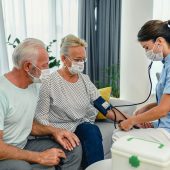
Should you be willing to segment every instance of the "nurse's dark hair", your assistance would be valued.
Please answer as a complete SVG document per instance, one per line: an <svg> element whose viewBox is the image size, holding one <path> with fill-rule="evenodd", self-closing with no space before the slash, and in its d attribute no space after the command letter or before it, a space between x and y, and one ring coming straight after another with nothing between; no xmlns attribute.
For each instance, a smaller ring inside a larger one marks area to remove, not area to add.
<svg viewBox="0 0 170 170"><path fill-rule="evenodd" d="M166 40L169 45L170 43L170 20L164 22L160 20L151 20L147 22L141 27L141 28L138 33L137 38L138 36L138 41L142 42L143 41L153 40L155 42L158 37L162 37Z"/></svg>

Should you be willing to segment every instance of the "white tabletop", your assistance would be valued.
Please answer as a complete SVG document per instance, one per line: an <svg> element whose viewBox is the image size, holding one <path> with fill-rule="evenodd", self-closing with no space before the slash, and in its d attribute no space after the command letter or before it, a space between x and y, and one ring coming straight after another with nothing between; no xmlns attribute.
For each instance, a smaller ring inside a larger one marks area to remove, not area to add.
<svg viewBox="0 0 170 170"><path fill-rule="evenodd" d="M112 170L112 163L111 159L104 159L106 160L99 161L93 164L86 168L86 170L102 170L107 169L108 170Z"/></svg>

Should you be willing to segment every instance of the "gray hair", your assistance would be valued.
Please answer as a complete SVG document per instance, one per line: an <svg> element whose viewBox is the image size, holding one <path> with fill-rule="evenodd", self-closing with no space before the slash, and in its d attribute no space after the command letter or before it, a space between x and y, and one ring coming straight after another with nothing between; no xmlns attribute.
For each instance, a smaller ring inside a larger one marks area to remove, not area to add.
<svg viewBox="0 0 170 170"><path fill-rule="evenodd" d="M60 55L64 55L67 56L68 54L68 50L70 47L74 47L78 46L87 47L87 42L86 44L85 40L79 38L74 35L70 34L66 36L61 40L60 49Z"/></svg>
<svg viewBox="0 0 170 170"><path fill-rule="evenodd" d="M39 55L39 49L44 49L46 50L45 44L40 40L33 38L26 38L25 40L16 47L13 53L12 58L14 66L14 67L19 68L20 68L23 62L27 60L31 60L30 61L35 63Z"/></svg>

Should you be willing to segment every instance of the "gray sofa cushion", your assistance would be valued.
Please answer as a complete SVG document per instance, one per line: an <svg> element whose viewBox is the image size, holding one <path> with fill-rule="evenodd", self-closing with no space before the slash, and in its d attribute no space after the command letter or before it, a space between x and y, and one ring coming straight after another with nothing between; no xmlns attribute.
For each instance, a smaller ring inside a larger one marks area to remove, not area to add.
<svg viewBox="0 0 170 170"><path fill-rule="evenodd" d="M114 129L114 125L113 121L106 119L108 120L104 120L95 122L95 123L99 128L101 132L103 140L104 155L105 159L110 158L111 156L110 147L111 149L112 141L112 134Z"/></svg>

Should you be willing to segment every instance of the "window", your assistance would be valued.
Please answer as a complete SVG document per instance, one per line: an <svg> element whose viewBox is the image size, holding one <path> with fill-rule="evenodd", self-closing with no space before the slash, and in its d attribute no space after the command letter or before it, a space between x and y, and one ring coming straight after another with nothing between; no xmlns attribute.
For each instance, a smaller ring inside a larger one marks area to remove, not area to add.
<svg viewBox="0 0 170 170"><path fill-rule="evenodd" d="M40 39L47 44L52 40L55 39L57 40L57 44L53 47L52 51L55 53L53 55L59 58L59 47L61 38L68 34L73 34L78 35L78 0L22 0L2 0L4 20L5 24L6 40L11 33L11 39L14 40L17 36L21 40L27 37L32 37ZM11 46L7 46L8 50L9 65L10 69L13 67L11 54L12 56L13 49Z"/></svg>

